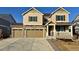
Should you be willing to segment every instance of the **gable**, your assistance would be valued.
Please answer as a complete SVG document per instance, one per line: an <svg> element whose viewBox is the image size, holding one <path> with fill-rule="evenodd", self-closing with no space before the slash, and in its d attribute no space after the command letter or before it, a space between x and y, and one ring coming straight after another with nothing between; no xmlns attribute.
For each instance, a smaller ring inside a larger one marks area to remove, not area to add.
<svg viewBox="0 0 79 59"><path fill-rule="evenodd" d="M68 12L64 10L62 8L58 9L55 13L67 13L68 15Z"/></svg>
<svg viewBox="0 0 79 59"><path fill-rule="evenodd" d="M77 16L75 20L75 21L79 21L79 16Z"/></svg>
<svg viewBox="0 0 79 59"><path fill-rule="evenodd" d="M35 8L30 8L30 9L23 13L22 15L24 15L28 13L38 13L43 15L43 13L42 13Z"/></svg>
<svg viewBox="0 0 79 59"><path fill-rule="evenodd" d="M40 13L36 11L37 10L32 9L28 12L26 13Z"/></svg>
<svg viewBox="0 0 79 59"><path fill-rule="evenodd" d="M63 8L59 8L57 9L53 12L50 14L58 13L56 12L62 13L63 12L69 14L70 14L68 11Z"/></svg>
<svg viewBox="0 0 79 59"><path fill-rule="evenodd" d="M50 24L56 24L52 21L50 22L48 23Z"/></svg>
<svg viewBox="0 0 79 59"><path fill-rule="evenodd" d="M45 25L49 25L56 24L52 21L50 21L45 24Z"/></svg>
<svg viewBox="0 0 79 59"><path fill-rule="evenodd" d="M77 16L76 17L72 22L72 23L79 22L79 15Z"/></svg>
<svg viewBox="0 0 79 59"><path fill-rule="evenodd" d="M52 15L57 14L62 14L60 15L65 14L70 14L68 11L63 8L59 8L55 10L55 11L50 14L49 19Z"/></svg>

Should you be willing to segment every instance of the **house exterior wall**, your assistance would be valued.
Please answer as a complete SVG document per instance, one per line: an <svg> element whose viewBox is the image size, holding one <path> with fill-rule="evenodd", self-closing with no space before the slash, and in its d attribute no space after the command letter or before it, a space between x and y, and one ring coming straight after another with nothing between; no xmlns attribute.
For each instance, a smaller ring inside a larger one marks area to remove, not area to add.
<svg viewBox="0 0 79 59"><path fill-rule="evenodd" d="M36 25L38 26L27 26L17 25L13 25L12 28L12 32L10 33L12 33L11 37L16 38L21 38L19 37L24 38L42 38L46 37L46 27L40 26ZM36 35L36 33L37 33L37 34Z"/></svg>
<svg viewBox="0 0 79 59"><path fill-rule="evenodd" d="M59 10L56 12L51 16L51 20L55 22L69 22L69 14L63 10L59 9L61 10ZM56 21L56 15L65 15L65 21Z"/></svg>
<svg viewBox="0 0 79 59"><path fill-rule="evenodd" d="M70 25L62 25L65 26L65 31L56 31L56 22L69 22L69 15L65 10L61 9L59 10L52 14L50 18L49 17L49 21L50 21L54 22L55 26L55 34L53 34L57 37L55 38L60 38L71 39L72 37L72 33L71 32L73 31L69 32L69 29ZM65 15L65 20L63 21L56 21L56 16L58 15ZM49 30L48 29L48 31L49 31Z"/></svg>
<svg viewBox="0 0 79 59"><path fill-rule="evenodd" d="M65 31L60 31L60 32L56 31L56 25L57 25L56 23L58 22L69 22L69 14L67 12L61 9L55 12L54 14L52 14L50 18L47 18L48 21L53 21L47 25L45 26L43 25L43 21L44 19L43 19L43 14L40 13L33 9L23 15L23 25L19 26L17 25L16 26L15 25L11 28L15 30L16 29L17 32L19 33L17 30L19 29L23 29L23 32L22 32L23 33L23 37L27 38L27 37L36 37L35 35L33 36L33 33L36 34L37 32L40 32L36 35L40 37L44 37L44 38L50 35L48 33L49 31L52 32L49 30L49 26L53 26L53 29L52 30L53 30L53 34L54 34L53 37L57 38L57 37L60 37L61 38L61 37L64 37L64 38L71 38L71 36L72 35L71 32L69 32L69 27L70 25L62 25L65 26ZM65 15L65 21L56 21L56 15ZM31 22L29 21L29 16L37 16L37 22ZM40 34L39 34L40 33ZM42 36L41 36L42 35Z"/></svg>
<svg viewBox="0 0 79 59"><path fill-rule="evenodd" d="M63 26L65 26L65 30L63 31L56 31L56 38L60 38L67 39L72 39L73 35L72 33L72 29L71 26L65 25ZM70 28L70 32L69 30Z"/></svg>
<svg viewBox="0 0 79 59"><path fill-rule="evenodd" d="M32 10L30 12L26 13L23 17L23 25L42 25L43 23L43 15L36 11ZM37 16L37 22L29 22L29 16Z"/></svg>
<svg viewBox="0 0 79 59"><path fill-rule="evenodd" d="M23 31L23 25L11 25L11 37L14 38L20 38L24 36Z"/></svg>

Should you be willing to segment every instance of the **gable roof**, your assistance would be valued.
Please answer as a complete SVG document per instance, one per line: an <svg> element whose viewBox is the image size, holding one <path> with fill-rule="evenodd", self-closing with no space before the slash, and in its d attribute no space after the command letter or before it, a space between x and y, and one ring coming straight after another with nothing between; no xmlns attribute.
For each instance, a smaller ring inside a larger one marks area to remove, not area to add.
<svg viewBox="0 0 79 59"><path fill-rule="evenodd" d="M71 13L69 12L65 9L62 7L60 7L58 8L53 12L50 14L53 14L59 10L62 9L69 14Z"/></svg>
<svg viewBox="0 0 79 59"><path fill-rule="evenodd" d="M78 14L72 22L72 24L78 22L79 22L79 16Z"/></svg>
<svg viewBox="0 0 79 59"><path fill-rule="evenodd" d="M37 9L33 7L23 13L21 14L24 15L33 9L37 11L38 12L43 15L43 13L37 10Z"/></svg>
<svg viewBox="0 0 79 59"><path fill-rule="evenodd" d="M60 7L58 8L54 11L51 13L49 17L56 12L61 9L62 9L69 14L71 13L62 7Z"/></svg>
<svg viewBox="0 0 79 59"><path fill-rule="evenodd" d="M0 14L0 18L10 22L12 24L16 23L16 22L12 15L10 14Z"/></svg>
<svg viewBox="0 0 79 59"><path fill-rule="evenodd" d="M44 25L47 25L51 23L52 23L56 24L54 22L50 21L49 21Z"/></svg>
<svg viewBox="0 0 79 59"><path fill-rule="evenodd" d="M14 23L16 24L11 24L14 25L23 25L23 23Z"/></svg>

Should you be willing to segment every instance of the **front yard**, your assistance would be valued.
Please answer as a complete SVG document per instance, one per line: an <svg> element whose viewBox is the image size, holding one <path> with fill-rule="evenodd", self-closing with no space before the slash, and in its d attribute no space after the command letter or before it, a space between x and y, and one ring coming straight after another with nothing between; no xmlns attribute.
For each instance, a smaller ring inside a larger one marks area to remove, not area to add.
<svg viewBox="0 0 79 59"><path fill-rule="evenodd" d="M48 41L52 47L55 47L53 48L57 51L79 51L79 41L75 42L74 42L70 40L48 40Z"/></svg>

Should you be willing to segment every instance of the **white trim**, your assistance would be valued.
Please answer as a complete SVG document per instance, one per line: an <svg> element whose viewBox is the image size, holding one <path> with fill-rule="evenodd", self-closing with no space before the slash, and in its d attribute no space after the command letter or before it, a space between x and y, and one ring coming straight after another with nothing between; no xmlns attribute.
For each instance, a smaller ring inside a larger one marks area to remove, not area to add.
<svg viewBox="0 0 79 59"><path fill-rule="evenodd" d="M22 29L24 28L12 28L12 30Z"/></svg>
<svg viewBox="0 0 79 59"><path fill-rule="evenodd" d="M33 7L23 13L21 14L23 15L33 9L40 13L40 14L44 15L44 14L36 9L36 8Z"/></svg>
<svg viewBox="0 0 79 59"><path fill-rule="evenodd" d="M49 26L47 24L47 26L46 36L50 36L48 35L49 31Z"/></svg>
<svg viewBox="0 0 79 59"><path fill-rule="evenodd" d="M53 12L50 14L53 14L60 9L62 9L68 13L69 14L71 13L69 12L65 9L62 7L60 7Z"/></svg>
<svg viewBox="0 0 79 59"><path fill-rule="evenodd" d="M51 26L56 24L49 24Z"/></svg>
<svg viewBox="0 0 79 59"><path fill-rule="evenodd" d="M56 40L56 25L54 23L54 37Z"/></svg>
<svg viewBox="0 0 79 59"><path fill-rule="evenodd" d="M52 21L50 21L45 24L46 25L47 25Z"/></svg>
<svg viewBox="0 0 79 59"><path fill-rule="evenodd" d="M46 25L47 25L51 22L53 21L50 21L45 24ZM52 25L52 24L51 23L51 25Z"/></svg>
<svg viewBox="0 0 79 59"><path fill-rule="evenodd" d="M71 26L71 37L73 37L73 26Z"/></svg>
<svg viewBox="0 0 79 59"><path fill-rule="evenodd" d="M53 14L59 10L59 9L63 9L65 11L69 14L71 13L62 7L60 7L58 8L54 11L52 12L49 17L51 16L51 14Z"/></svg>

